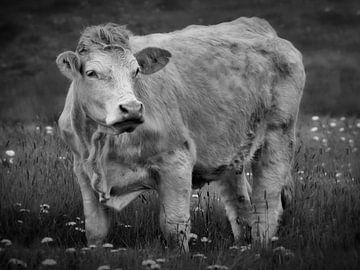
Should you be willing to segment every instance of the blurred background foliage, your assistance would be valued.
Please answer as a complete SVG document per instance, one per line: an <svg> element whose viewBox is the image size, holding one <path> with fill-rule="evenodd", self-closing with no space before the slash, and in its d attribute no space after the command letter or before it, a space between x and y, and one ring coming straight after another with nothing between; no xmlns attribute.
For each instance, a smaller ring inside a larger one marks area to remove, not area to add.
<svg viewBox="0 0 360 270"><path fill-rule="evenodd" d="M58 71L55 65L55 57L64 50L74 50L81 30L90 25L109 22L128 25L129 29L140 35L157 32L166 32L182 28L190 24L213 24L234 19L241 16L257 16L269 21L281 37L289 40L303 53L307 74L307 82L302 105L302 113L318 113L332 116L341 115L360 115L360 99L357 94L360 88L360 2L356 0L193 0L186 1L176 0L105 0L0 0L1 5L0 14L0 121L5 122L44 120L49 121L56 120L61 112L67 90L68 83Z"/></svg>

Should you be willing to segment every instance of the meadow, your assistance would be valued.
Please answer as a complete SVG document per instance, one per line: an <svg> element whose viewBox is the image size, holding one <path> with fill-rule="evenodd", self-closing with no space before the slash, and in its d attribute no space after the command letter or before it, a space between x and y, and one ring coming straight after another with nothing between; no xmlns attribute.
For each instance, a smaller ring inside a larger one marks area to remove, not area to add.
<svg viewBox="0 0 360 270"><path fill-rule="evenodd" d="M210 185L192 193L192 237L189 255L181 255L165 247L158 227L156 194L151 192L138 198L119 214L109 210L113 218L112 228L106 244L99 247L86 247L81 199L81 195L72 170L72 156L59 137L56 125L46 127L40 124L11 126L4 125L0 127L1 154L0 173L0 269L200 269L360 269L360 184L359 147L360 119L302 116L298 125L296 159L293 172L295 185L294 199L285 212L277 237L267 245L234 246L230 227L225 215L221 201Z"/></svg>
<svg viewBox="0 0 360 270"><path fill-rule="evenodd" d="M105 5L101 0L3 0L0 12L0 196L0 269L182 269L360 269L360 100L358 96L360 85L360 4L358 0L188 0L108 0ZM293 201L285 211L278 235L269 245L234 246L230 226L226 218L222 203L211 185L193 192L191 216L193 236L189 255L180 255L164 246L158 224L157 195L151 192L138 198L119 214L109 210L113 220L111 232L104 246L94 247L86 246L81 196L72 168L72 154L59 137L56 122L64 104L68 83L56 68L55 57L64 50L74 50L80 33L86 26L108 22L124 24L137 35L177 30L190 24L214 24L235 19L241 16L256 16L268 20L280 36L292 42L303 54L307 77L301 108L302 115L298 125L296 158L293 171L295 185Z"/></svg>

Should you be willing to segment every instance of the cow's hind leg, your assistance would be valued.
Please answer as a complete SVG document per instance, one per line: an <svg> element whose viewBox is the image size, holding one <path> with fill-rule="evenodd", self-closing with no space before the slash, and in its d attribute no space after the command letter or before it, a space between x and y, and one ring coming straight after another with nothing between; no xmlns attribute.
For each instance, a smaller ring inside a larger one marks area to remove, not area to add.
<svg viewBox="0 0 360 270"><path fill-rule="evenodd" d="M253 179L253 190L251 198L253 207L253 211L249 219L249 224L253 231L251 232L253 240L257 240L266 241L276 233L277 227L283 211L282 200L282 196L284 199L284 188L292 185L291 170L293 155L293 144L294 138L293 125L289 126L269 126L266 134L264 143L256 153L252 163Z"/></svg>
<svg viewBox="0 0 360 270"><path fill-rule="evenodd" d="M222 200L224 204L227 216L230 222L235 242L242 244L246 243L250 240L249 227L247 222L247 218L251 209L250 198L250 187L245 174L244 170L233 169L228 171L223 175L219 181L215 182L218 188Z"/></svg>
<svg viewBox="0 0 360 270"><path fill-rule="evenodd" d="M160 176L158 188L160 208L160 227L170 247L175 247L184 252L188 252L188 239L190 231L190 208L191 186L191 181L193 165L192 159L188 153L179 151L168 155L164 158L159 172Z"/></svg>
<svg viewBox="0 0 360 270"><path fill-rule="evenodd" d="M76 156L74 159L74 170L77 177L80 188L82 195L84 212L85 220L85 226L86 234L88 245L98 245L102 243L107 235L110 227L110 223L108 214L106 211L105 206L99 203L99 200L91 187L90 180L85 172L84 172L82 163L77 161Z"/></svg>

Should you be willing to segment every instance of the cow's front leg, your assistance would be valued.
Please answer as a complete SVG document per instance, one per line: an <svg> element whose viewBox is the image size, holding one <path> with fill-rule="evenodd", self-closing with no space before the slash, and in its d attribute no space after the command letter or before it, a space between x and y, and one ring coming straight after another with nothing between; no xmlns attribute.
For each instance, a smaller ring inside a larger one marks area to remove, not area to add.
<svg viewBox="0 0 360 270"><path fill-rule="evenodd" d="M292 185L291 169L293 157L293 133L284 131L280 128L268 132L266 136L264 145L257 152L252 165L253 173L253 192L252 196L253 212L250 217L249 222L252 228L252 236L254 240L266 241L276 233L279 221L283 212L282 199L282 192L284 187Z"/></svg>
<svg viewBox="0 0 360 270"><path fill-rule="evenodd" d="M85 226L86 234L88 245L98 245L102 243L107 235L110 227L110 221L107 213L105 207L101 204L90 184L90 180L85 172L84 172L82 163L75 158L74 159L74 170L77 177L80 188L82 194L84 214L85 218Z"/></svg>
<svg viewBox="0 0 360 270"><path fill-rule="evenodd" d="M251 210L251 205L249 196L251 192L250 187L245 175L245 170L240 170L233 169L228 171L217 181L215 183L220 194L225 207L227 217L228 217L232 230L234 238L235 243L243 244L248 242L250 238L250 232L248 224L247 219Z"/></svg>
<svg viewBox="0 0 360 270"><path fill-rule="evenodd" d="M191 156L185 152L176 152L165 157L164 156L160 171L160 178L158 187L160 208L160 223L161 229L169 245L172 246L176 245L179 250L183 252L188 252L188 242L190 230L190 207L191 187L193 162Z"/></svg>

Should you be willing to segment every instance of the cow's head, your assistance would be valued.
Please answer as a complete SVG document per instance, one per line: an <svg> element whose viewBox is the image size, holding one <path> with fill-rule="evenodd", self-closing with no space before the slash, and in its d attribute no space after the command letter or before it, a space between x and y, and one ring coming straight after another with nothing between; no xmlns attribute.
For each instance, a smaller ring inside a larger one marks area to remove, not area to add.
<svg viewBox="0 0 360 270"><path fill-rule="evenodd" d="M75 52L69 51L63 52L58 56L56 61L59 68L62 73L73 82L77 102L80 104L87 116L101 125L106 127L109 132L117 134L124 132L131 132L140 124L144 122L144 105L138 100L134 91L134 85L142 74L148 75L160 70L168 63L171 56L170 52L161 48L151 47L146 48L134 54L130 49L129 42L129 36L131 33L123 27L115 24L108 24L104 25L96 26L86 28L82 34L77 48Z"/></svg>

